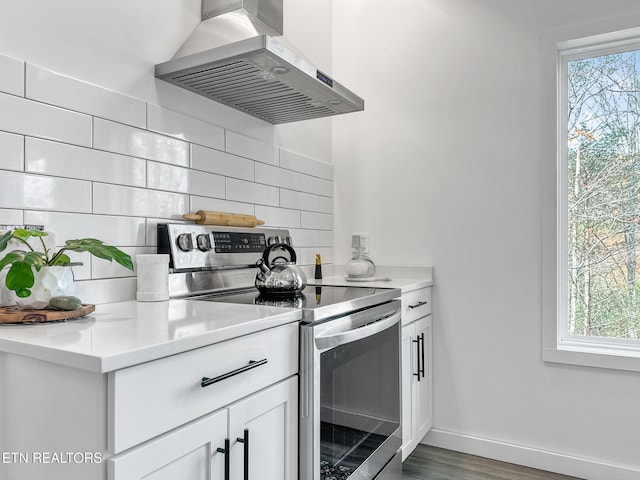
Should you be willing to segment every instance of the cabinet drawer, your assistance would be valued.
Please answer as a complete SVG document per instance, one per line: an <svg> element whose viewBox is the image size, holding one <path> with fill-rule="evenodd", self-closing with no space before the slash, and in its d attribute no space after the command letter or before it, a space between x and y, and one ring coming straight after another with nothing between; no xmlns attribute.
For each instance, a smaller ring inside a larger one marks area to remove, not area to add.
<svg viewBox="0 0 640 480"><path fill-rule="evenodd" d="M406 325L424 316L431 314L432 310L431 287L427 287L401 294L402 312L402 324Z"/></svg>
<svg viewBox="0 0 640 480"><path fill-rule="evenodd" d="M231 403L247 395L297 373L298 359L298 323L296 322L150 362L113 372L109 377L109 451L115 454ZM216 380L207 386L202 386L203 377ZM244 367L254 367L232 374ZM260 362L255 366L249 365L250 362Z"/></svg>

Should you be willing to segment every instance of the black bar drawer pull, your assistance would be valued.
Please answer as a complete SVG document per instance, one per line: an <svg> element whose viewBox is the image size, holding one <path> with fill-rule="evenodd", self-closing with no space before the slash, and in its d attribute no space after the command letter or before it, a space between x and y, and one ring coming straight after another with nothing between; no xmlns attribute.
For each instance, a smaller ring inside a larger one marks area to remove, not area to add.
<svg viewBox="0 0 640 480"><path fill-rule="evenodd" d="M224 476L224 480L230 480L230 438L225 438L225 444L224 448L217 448L216 451L225 455L224 465L225 471Z"/></svg>
<svg viewBox="0 0 640 480"><path fill-rule="evenodd" d="M269 361L266 358L258 361L251 360L247 365L227 373L218 376L213 378L203 377L201 383L201 387L206 387L213 384L224 380L249 370L260 366L265 364Z"/></svg>
<svg viewBox="0 0 640 480"><path fill-rule="evenodd" d="M244 480L249 480L249 430L244 428L244 437L237 437L237 441L244 444L244 474L243 476Z"/></svg>
<svg viewBox="0 0 640 480"><path fill-rule="evenodd" d="M421 365L419 369L419 373L421 374L423 379L425 376L425 338L424 333L421 333L420 338L422 344L421 353Z"/></svg>
<svg viewBox="0 0 640 480"><path fill-rule="evenodd" d="M416 356L417 366L417 373L414 373L411 375L419 377L416 379L419 381L421 380L420 373L421 372L420 365L420 337L418 336L415 341L412 338L412 342L417 344Z"/></svg>
<svg viewBox="0 0 640 480"><path fill-rule="evenodd" d="M409 305L408 308L411 309L417 308L421 306L425 305L429 302L425 301L419 301L418 303L413 305Z"/></svg>

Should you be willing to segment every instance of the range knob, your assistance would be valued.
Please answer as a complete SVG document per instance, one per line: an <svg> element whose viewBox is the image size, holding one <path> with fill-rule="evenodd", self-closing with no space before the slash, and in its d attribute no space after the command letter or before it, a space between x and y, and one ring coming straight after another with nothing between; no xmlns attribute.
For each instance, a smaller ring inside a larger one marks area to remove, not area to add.
<svg viewBox="0 0 640 480"><path fill-rule="evenodd" d="M186 252L192 251L194 248L192 234L188 233L182 233L177 238L177 245L180 250Z"/></svg>
<svg viewBox="0 0 640 480"><path fill-rule="evenodd" d="M210 237L208 234L201 234L196 237L196 241L197 247L200 251L206 252L211 250L212 248Z"/></svg>
<svg viewBox="0 0 640 480"><path fill-rule="evenodd" d="M283 243L283 238L280 236L272 236L268 238L267 245L270 246L275 244L279 244Z"/></svg>

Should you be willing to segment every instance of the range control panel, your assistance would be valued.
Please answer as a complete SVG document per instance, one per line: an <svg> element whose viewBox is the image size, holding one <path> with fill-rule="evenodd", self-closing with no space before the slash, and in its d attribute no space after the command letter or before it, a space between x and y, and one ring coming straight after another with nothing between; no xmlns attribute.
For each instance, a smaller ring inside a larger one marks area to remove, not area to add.
<svg viewBox="0 0 640 480"><path fill-rule="evenodd" d="M212 232L215 253L236 253L259 252L263 252L267 246L265 233L222 232Z"/></svg>
<svg viewBox="0 0 640 480"><path fill-rule="evenodd" d="M235 227L204 225L172 224L158 224L157 228L158 238L158 253L170 254L170 267L175 271L188 271L247 266L254 266L256 262L262 255L267 246L276 243L285 243L293 247L289 231L285 229Z"/></svg>

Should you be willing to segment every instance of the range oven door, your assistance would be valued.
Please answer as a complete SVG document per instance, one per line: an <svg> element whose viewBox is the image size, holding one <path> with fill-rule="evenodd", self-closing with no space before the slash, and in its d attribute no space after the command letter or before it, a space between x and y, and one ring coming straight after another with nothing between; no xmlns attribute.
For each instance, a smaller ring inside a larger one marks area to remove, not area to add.
<svg viewBox="0 0 640 480"><path fill-rule="evenodd" d="M357 480L374 478L393 459L401 445L400 303L394 301L314 325L301 326L300 401L300 479L322 480L331 478Z"/></svg>

